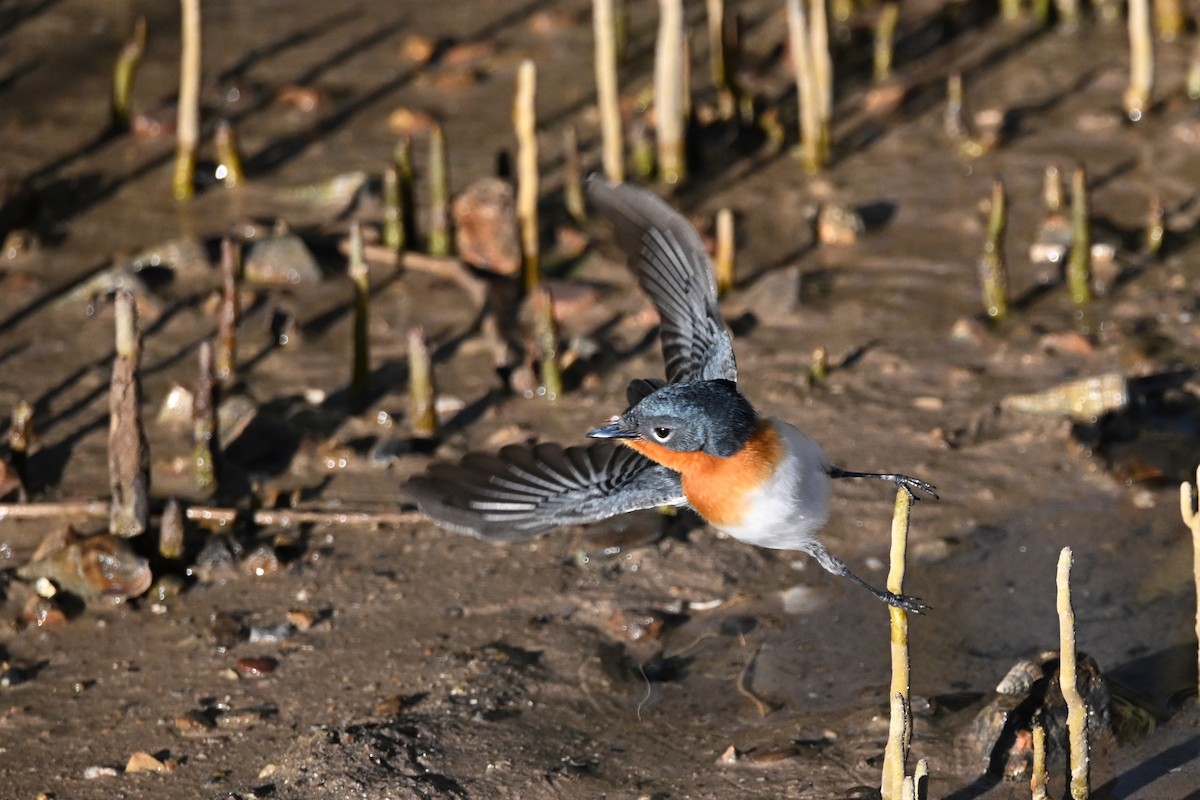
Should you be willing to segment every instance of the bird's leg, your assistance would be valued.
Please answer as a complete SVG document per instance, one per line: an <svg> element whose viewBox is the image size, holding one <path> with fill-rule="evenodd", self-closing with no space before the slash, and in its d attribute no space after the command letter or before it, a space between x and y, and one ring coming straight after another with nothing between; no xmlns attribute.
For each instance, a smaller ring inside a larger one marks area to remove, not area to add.
<svg viewBox="0 0 1200 800"><path fill-rule="evenodd" d="M906 475L890 473L872 473L849 471L833 466L828 466L827 472L831 478L869 478L885 480L891 482L906 492L913 501L920 499L913 491L915 489L927 494L933 498L938 499L935 487L924 481Z"/></svg>
<svg viewBox="0 0 1200 800"><path fill-rule="evenodd" d="M853 573L845 563L831 554L818 542L813 542L804 548L821 564L821 566L832 574L848 578L866 589L882 601L888 604L919 615L930 608L917 598L909 595L898 595L891 592L875 588Z"/></svg>

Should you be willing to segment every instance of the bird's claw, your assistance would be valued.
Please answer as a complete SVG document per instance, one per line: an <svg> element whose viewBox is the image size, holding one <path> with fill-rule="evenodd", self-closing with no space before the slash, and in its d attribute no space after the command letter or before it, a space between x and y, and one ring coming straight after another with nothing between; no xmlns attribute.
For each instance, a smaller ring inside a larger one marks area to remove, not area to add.
<svg viewBox="0 0 1200 800"><path fill-rule="evenodd" d="M894 480L897 487L903 489L906 493L911 501L915 502L922 499L914 493L914 489L928 495L934 499L939 499L936 489L933 485L919 479L904 475L895 475Z"/></svg>
<svg viewBox="0 0 1200 800"><path fill-rule="evenodd" d="M931 609L917 598L909 595L897 594L888 592L886 597L883 598L888 604L897 608L919 615Z"/></svg>

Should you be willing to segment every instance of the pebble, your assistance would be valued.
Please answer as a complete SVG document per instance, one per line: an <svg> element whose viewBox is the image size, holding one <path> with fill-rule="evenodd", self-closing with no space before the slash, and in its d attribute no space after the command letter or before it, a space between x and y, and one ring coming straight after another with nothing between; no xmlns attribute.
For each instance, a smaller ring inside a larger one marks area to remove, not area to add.
<svg viewBox="0 0 1200 800"><path fill-rule="evenodd" d="M22 610L22 618L26 623L40 627L51 627L64 624L68 621L65 613L53 599L43 597L35 595L29 601Z"/></svg>
<svg viewBox="0 0 1200 800"><path fill-rule="evenodd" d="M260 642L277 642L287 640L297 632L297 628L290 623L286 622L273 626L250 626L248 641L253 643Z"/></svg>
<svg viewBox="0 0 1200 800"><path fill-rule="evenodd" d="M163 773L169 770L167 764L150 754L143 751L135 751L130 757L125 767L125 773L139 773L146 772Z"/></svg>
<svg viewBox="0 0 1200 800"><path fill-rule="evenodd" d="M421 65L425 64L431 60L436 51L436 42L428 37L415 34L411 34L401 43L401 54L407 60L415 64Z"/></svg>
<svg viewBox="0 0 1200 800"><path fill-rule="evenodd" d="M266 239L252 244L244 257L244 278L248 283L269 286L315 285L321 281L321 271L313 254L299 236L288 233Z"/></svg>
<svg viewBox="0 0 1200 800"><path fill-rule="evenodd" d="M174 722L177 732L183 735L201 735L209 733L216 728L216 724L209 715L197 710L191 710L178 715Z"/></svg>
<svg viewBox="0 0 1200 800"><path fill-rule="evenodd" d="M277 573L282 569L281 563L274 549L268 545L261 545L248 554L241 563L242 572L247 575L261 577Z"/></svg>
<svg viewBox="0 0 1200 800"><path fill-rule="evenodd" d="M266 720L271 712L258 708L242 708L240 709L231 709L221 714L217 719L217 726L224 730L243 730L248 729Z"/></svg>
<svg viewBox="0 0 1200 800"><path fill-rule="evenodd" d="M287 613L287 622L297 630L303 632L311 628L317 619L317 615L313 611L300 609L302 610L292 610Z"/></svg>
<svg viewBox="0 0 1200 800"><path fill-rule="evenodd" d="M483 178L470 183L453 201L453 210L457 251L464 261L482 269L502 275L515 275L521 267L521 252L514 191L511 184L496 178Z"/></svg>
<svg viewBox="0 0 1200 800"><path fill-rule="evenodd" d="M436 121L432 115L422 110L403 107L398 107L389 113L386 123L389 132L398 135L407 135L427 133L435 127Z"/></svg>
<svg viewBox="0 0 1200 800"><path fill-rule="evenodd" d="M105 766L90 766L84 770L83 775L84 779L91 780L100 778L115 777L119 774L116 768Z"/></svg>
<svg viewBox="0 0 1200 800"><path fill-rule="evenodd" d="M278 667L278 661L270 657L245 657L237 660L235 667L238 674L245 678L262 678L272 673Z"/></svg>
<svg viewBox="0 0 1200 800"><path fill-rule="evenodd" d="M632 642L655 641L659 639L662 633L665 623L664 615L654 609L619 609L612 614L606 622L606 627L609 633L617 638Z"/></svg>

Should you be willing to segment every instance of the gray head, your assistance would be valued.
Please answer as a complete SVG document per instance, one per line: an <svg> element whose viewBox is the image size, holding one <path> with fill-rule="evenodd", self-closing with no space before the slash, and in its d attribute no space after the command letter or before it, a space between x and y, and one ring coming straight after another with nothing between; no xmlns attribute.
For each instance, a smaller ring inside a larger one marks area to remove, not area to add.
<svg viewBox="0 0 1200 800"><path fill-rule="evenodd" d="M647 396L611 423L591 431L588 436L594 438L619 438L644 440L677 452L703 452L712 456L727 457L737 454L753 434L758 424L758 414L732 382L722 380L677 383L665 386Z"/></svg>

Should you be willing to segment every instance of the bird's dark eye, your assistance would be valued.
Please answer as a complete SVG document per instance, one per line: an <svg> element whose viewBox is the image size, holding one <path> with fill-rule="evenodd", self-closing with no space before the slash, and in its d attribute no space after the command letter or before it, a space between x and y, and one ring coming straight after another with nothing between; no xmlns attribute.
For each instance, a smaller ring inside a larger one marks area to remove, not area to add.
<svg viewBox="0 0 1200 800"><path fill-rule="evenodd" d="M652 432L654 436L658 441L665 442L670 438L673 432L671 428L659 426L661 427L655 427Z"/></svg>

